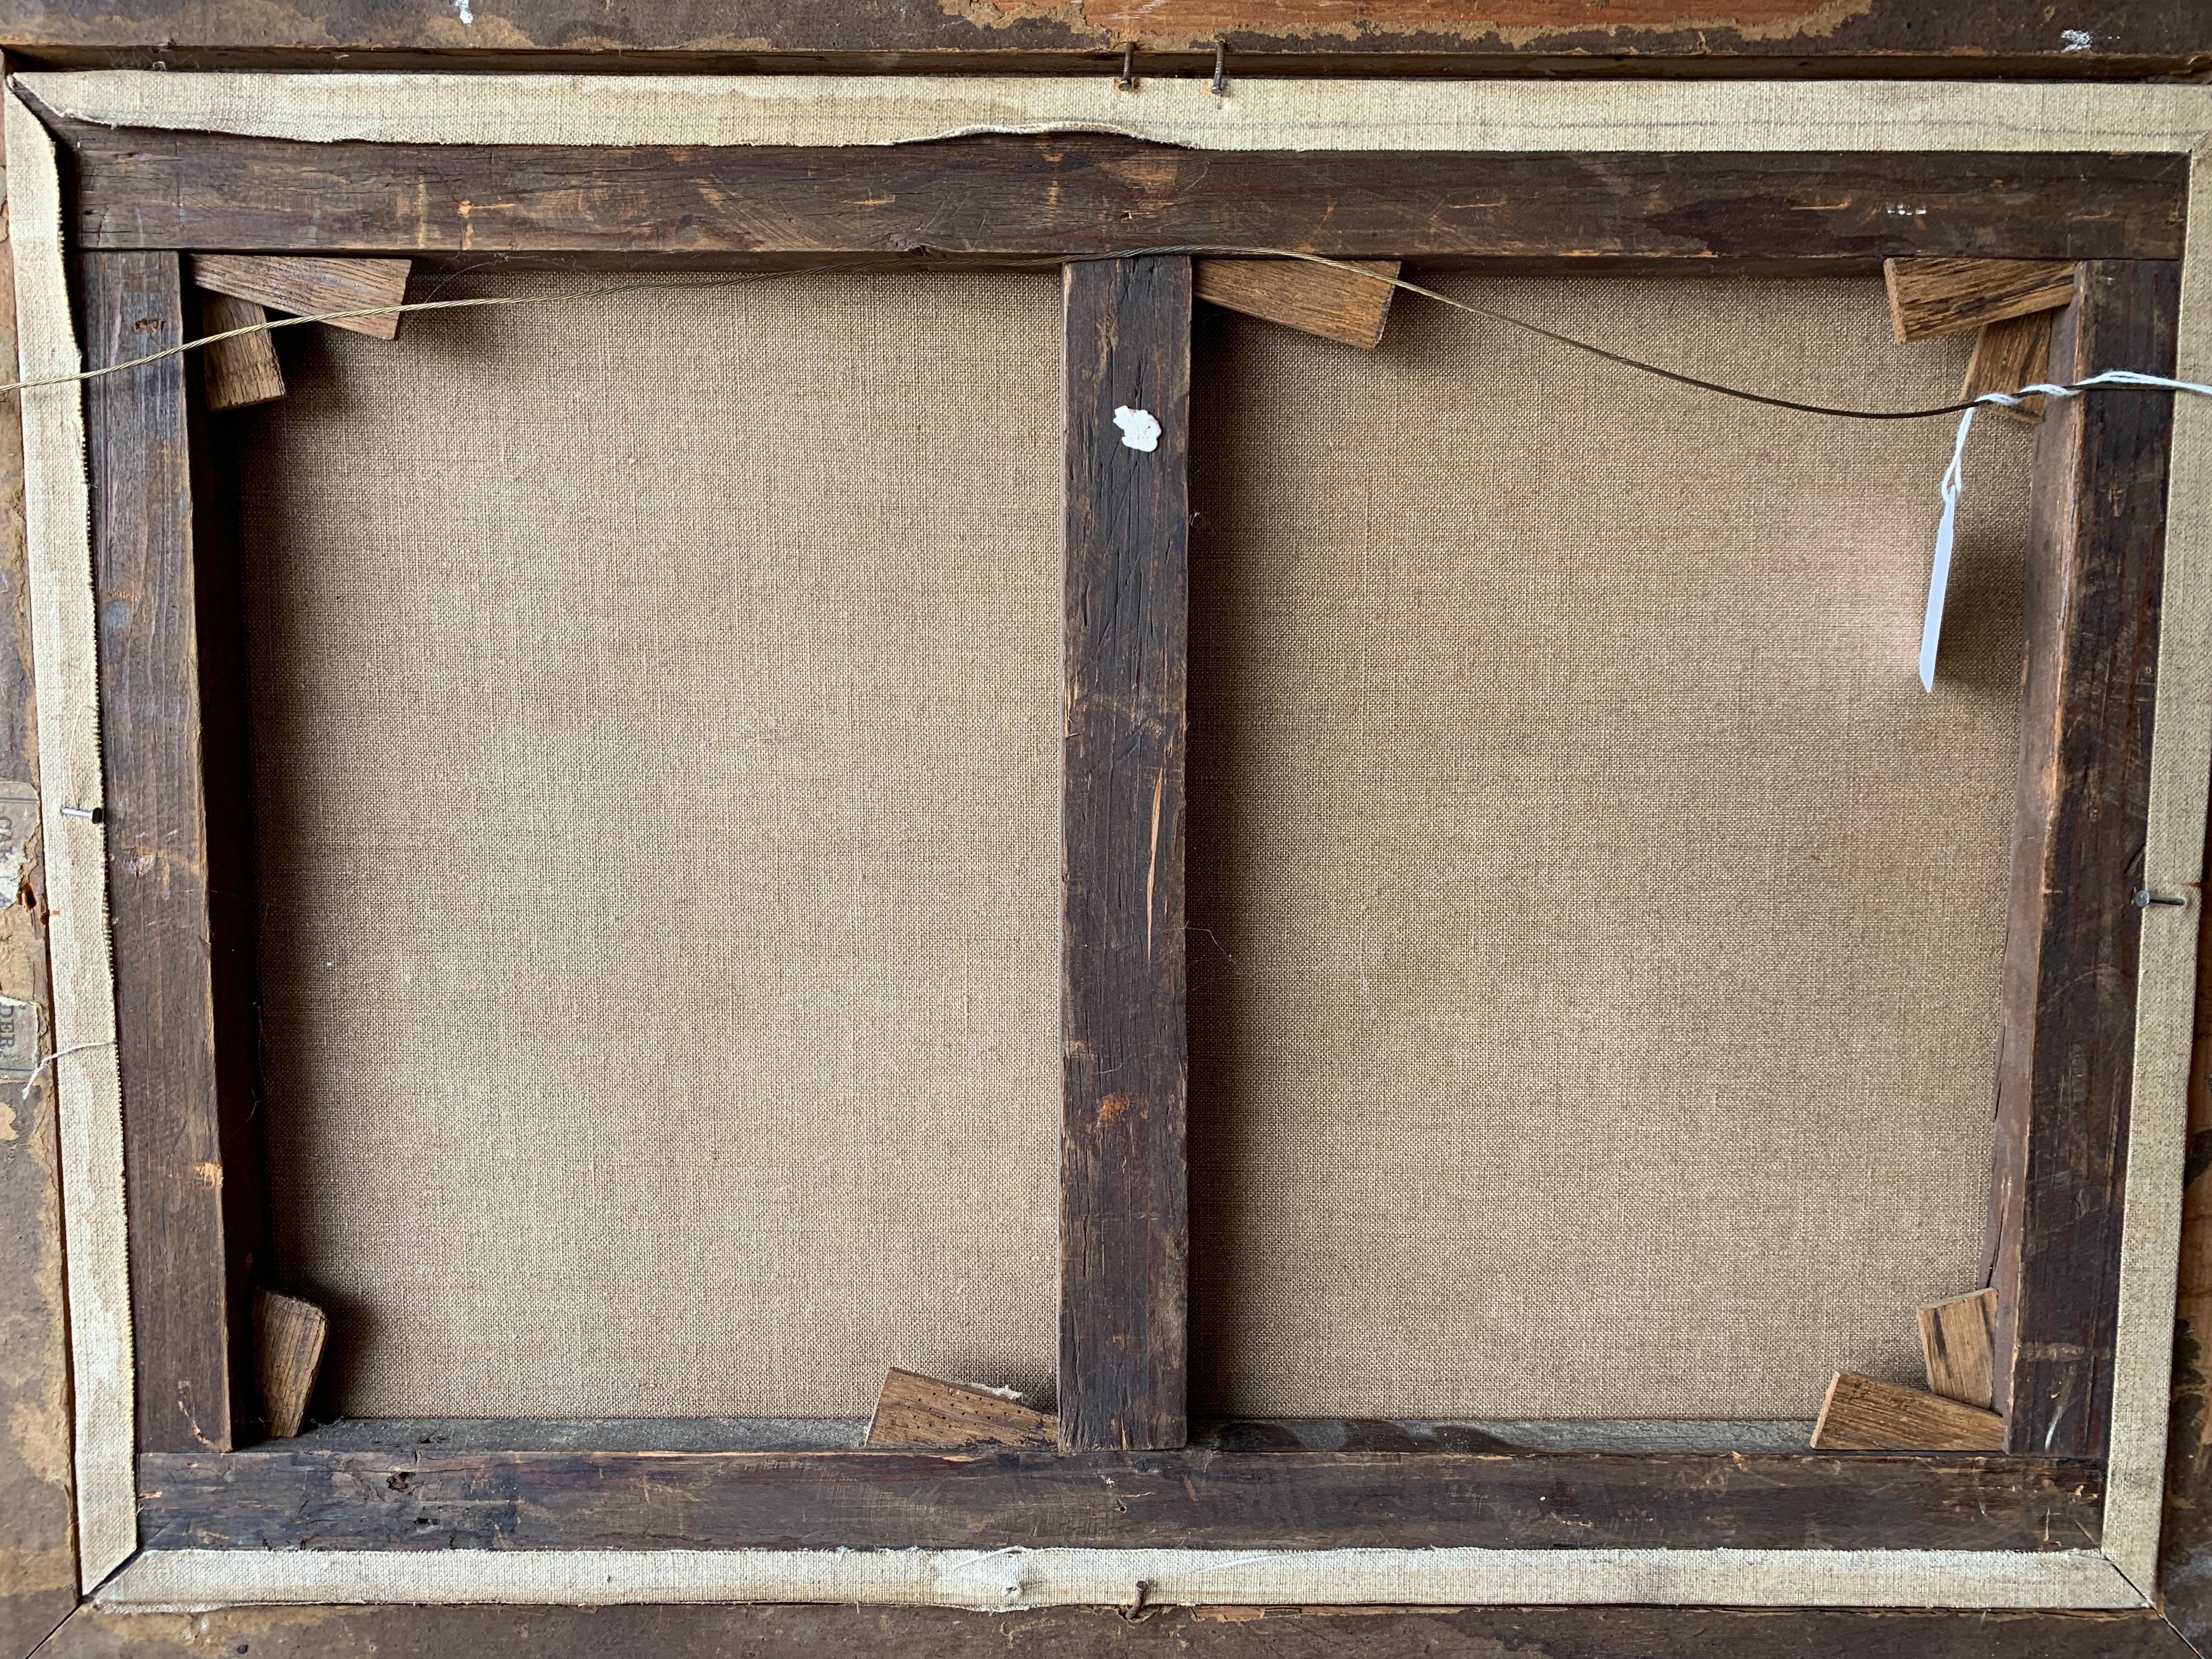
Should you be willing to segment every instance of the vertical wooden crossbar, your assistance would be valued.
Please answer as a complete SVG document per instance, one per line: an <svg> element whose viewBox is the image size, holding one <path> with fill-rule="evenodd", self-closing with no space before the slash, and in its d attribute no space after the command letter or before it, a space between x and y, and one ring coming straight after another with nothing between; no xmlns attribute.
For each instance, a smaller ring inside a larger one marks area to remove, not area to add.
<svg viewBox="0 0 2212 1659"><path fill-rule="evenodd" d="M260 1241L259 1169L250 1130L249 1041L251 940L240 735L223 678L232 651L206 649L209 577L195 514L185 358L173 358L88 381L85 392L99 627L100 699L130 1235L131 1309L137 1369L137 1437L141 1451L225 1451L242 1438L252 1410L250 1276ZM86 254L78 262L87 362L95 368L150 355L183 338L184 301L179 255L155 252Z"/></svg>
<svg viewBox="0 0 2212 1659"><path fill-rule="evenodd" d="M2135 1012L2142 888L2172 393L2106 390L2051 404L2038 437L2027 582L2028 659L2004 982L2004 1036L1998 1071L1996 1143L1988 1241L1996 1313L1994 1403L2008 1416L2008 1449L2027 1454L2101 1456L2107 1441ZM2054 326L2050 378L2063 383L2115 368L2172 374L2179 300L2178 267L2166 262L2112 261L2081 265L2075 300Z"/></svg>
<svg viewBox="0 0 2212 1659"><path fill-rule="evenodd" d="M1150 257L1074 263L1066 268L1064 398L1063 1133L1059 1429L1065 1449L1173 1448L1186 1440L1186 1073L1183 837L1188 571L1188 420L1192 274L1186 258Z"/></svg>

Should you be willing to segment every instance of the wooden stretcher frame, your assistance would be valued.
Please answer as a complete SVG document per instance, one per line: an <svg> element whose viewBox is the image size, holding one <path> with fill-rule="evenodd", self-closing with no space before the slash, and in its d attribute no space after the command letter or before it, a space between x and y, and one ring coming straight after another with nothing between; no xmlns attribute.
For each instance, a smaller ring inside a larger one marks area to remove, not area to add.
<svg viewBox="0 0 2212 1659"><path fill-rule="evenodd" d="M1066 258L1061 1447L1056 1451L354 1453L255 1448L246 1309L264 1234L252 1130L252 945L228 489L181 358L89 381L82 392L99 629L98 692L135 1370L138 1553L109 1589L121 1607L275 1600L891 1600L1001 1607L1066 1600L1403 1601L2136 1607L2153 1577L2208 755L2206 421L2166 393L2118 392L2055 404L2039 436L2028 592L2029 654L1988 1255L2002 1309L1997 1375L2010 1449L2000 1456L1236 1449L1186 1443L1181 814L1190 274L1188 250L1278 249L1533 270L1680 269L1685 262L1811 274L1931 254L2082 261L2054 343L2055 379L2118 368L2205 378L2203 232L2212 94L2080 87L2023 117L2018 88L1915 88L1875 149L1825 151L1802 137L1871 93L1854 86L1635 88L1666 132L1670 101L1699 112L1694 143L1626 148L1591 94L1541 88L1557 107L1486 120L1482 143L1165 150L1130 131L1005 131L880 145L348 143L102 125L70 116L76 76L20 80L64 155L61 223L87 367L103 368L186 337L185 256L210 251L459 258L493 252L657 266ZM1127 450L1109 418L1126 402L1162 417L1157 452ZM1796 112L1796 127L1749 118L1759 100ZM49 862L72 831L47 801ZM88 1585L117 1565L87 1552ZM2145 912L2143 890L2189 900Z"/></svg>

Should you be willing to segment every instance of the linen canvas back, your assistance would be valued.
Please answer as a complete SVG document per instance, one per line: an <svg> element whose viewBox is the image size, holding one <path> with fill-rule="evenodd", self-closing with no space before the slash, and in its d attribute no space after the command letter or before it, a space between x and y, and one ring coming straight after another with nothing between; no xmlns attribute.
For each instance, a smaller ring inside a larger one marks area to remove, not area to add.
<svg viewBox="0 0 2212 1659"><path fill-rule="evenodd" d="M1208 327L1194 490L1190 866L1194 1341L1200 1401L1242 1414L1806 1418L1835 1367L1918 1380L1914 1305L1979 1285L2017 732L2027 433L1983 417L1938 683L1926 696L1913 674L1937 495L1955 422L1850 422L1759 407L1675 386L1404 295L1375 355L1238 320ZM1892 344L1880 282L1458 278L1445 291L1689 373L1813 402L1881 410L1954 398L1972 337Z"/></svg>
<svg viewBox="0 0 2212 1659"><path fill-rule="evenodd" d="M291 398L245 419L268 1114L281 1273L337 1316L331 1406L370 1415L859 1415L890 1365L1033 1387L1053 1364L1057 1164L1058 289L1049 275L786 276L740 288L412 319L395 344L325 333L286 343ZM1914 1302L1969 1288L1978 1269L2016 717L2024 435L1984 422L1938 693L1920 694L1911 665L1948 424L1853 426L1722 404L1405 299L1375 355L1203 313L1198 350L1190 803L1194 1402L1202 1411L1366 1415L1808 1416L1831 1364L1910 1378ZM1956 387L1964 343L1889 344L1878 283L1443 279L1455 289L1720 379L1853 404L1939 403Z"/></svg>
<svg viewBox="0 0 2212 1659"><path fill-rule="evenodd" d="M862 1414L890 1364L1036 1385L1053 1364L1057 1108L1057 283L1043 275L817 277L412 317L392 344L330 331L286 342L291 396L259 415L244 446L269 1125L281 1276L332 1306L332 1407L368 1415ZM437 296L594 287L568 276L447 284Z"/></svg>

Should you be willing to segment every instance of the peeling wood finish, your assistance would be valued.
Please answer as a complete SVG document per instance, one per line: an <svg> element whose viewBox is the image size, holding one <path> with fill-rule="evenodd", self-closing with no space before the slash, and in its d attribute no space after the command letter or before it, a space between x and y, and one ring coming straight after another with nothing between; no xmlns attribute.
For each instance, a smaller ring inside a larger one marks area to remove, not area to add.
<svg viewBox="0 0 2212 1659"><path fill-rule="evenodd" d="M1348 258L1776 259L1863 268L1880 259L1967 254L2053 259L2180 257L2187 157L1945 154L1498 155L1457 153L1194 152L1110 135L985 136L861 150L325 144L215 134L131 132L62 121L55 129L76 155L71 231L80 247L287 248L333 254L539 252L850 256L921 253L1030 259L1157 246L1279 248Z"/></svg>
<svg viewBox="0 0 2212 1659"><path fill-rule="evenodd" d="M231 1070L246 1051L236 1022L250 1018L244 837L230 827L244 804L222 695L231 655L210 640L222 575L202 568L211 557L207 524L197 521L185 357L88 382L84 402L92 465L93 559L99 603L101 739L107 775L109 871L130 1228L131 1314L137 1361L137 1443L146 1450L226 1449L243 1437L253 1396L249 1283L261 1249L258 1158L247 1123L251 1091ZM77 263L88 367L141 356L183 338L183 281L174 253L83 255Z"/></svg>
<svg viewBox="0 0 2212 1659"><path fill-rule="evenodd" d="M47 0L0 23L0 43L33 64L161 62L171 67L417 66L433 55L486 66L662 70L1012 68L1095 73L1127 42L1155 59L1151 72L1202 70L1218 37L1232 52L1232 71L1370 73L1769 73L2073 76L2172 74L2205 65L2212 52L2191 0L2111 0L2077 16L2010 0L1968 0L1938 7L1919 0L1756 0L1718 10L1681 0L1616 0L1611 5L1541 0L701 0L622 10L556 0L479 0L465 9L436 0L332 0L311 7L245 0Z"/></svg>
<svg viewBox="0 0 2212 1659"><path fill-rule="evenodd" d="M2048 412L2038 435L2027 577L2028 660L2008 937L1988 1255L1997 1298L1995 1404L2008 1418L2011 1449L2040 1455L2101 1455L2108 1434L2140 915L2135 908L2145 835L2172 393L2067 399ZM2060 380L2123 367L2171 375L2179 297L2178 268L2156 263L2100 262L2082 268L2075 301L2054 324L2050 370Z"/></svg>
<svg viewBox="0 0 2212 1659"><path fill-rule="evenodd" d="M1982 1458L1746 1455L1448 1454L920 1452L666 1454L482 1454L443 1457L257 1449L231 1455L154 1455L140 1459L142 1536L148 1548L475 1548L1131 1547L1677 1547L2065 1549L2094 1545L2101 1481L2094 1464Z"/></svg>
<svg viewBox="0 0 2212 1659"><path fill-rule="evenodd" d="M1192 261L1174 256L1086 262L1066 267L1064 339L1064 756L1062 826L1062 1133L1059 1442L1068 1451L1181 1447L1186 1437L1188 1212L1186 1188L1187 1062L1183 832L1188 621L1188 477Z"/></svg>

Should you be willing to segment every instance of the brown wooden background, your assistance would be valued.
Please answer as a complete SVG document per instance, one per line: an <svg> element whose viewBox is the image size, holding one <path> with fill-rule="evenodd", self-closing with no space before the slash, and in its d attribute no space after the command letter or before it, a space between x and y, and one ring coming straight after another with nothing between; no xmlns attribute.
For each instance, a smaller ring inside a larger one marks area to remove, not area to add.
<svg viewBox="0 0 2212 1659"><path fill-rule="evenodd" d="M1686 0L473 0L465 22L451 0L0 0L0 44L15 66L586 68L605 71L866 69L1104 72L1133 44L1140 73L1192 72L1224 45L1230 73L1717 75L1779 78L1846 76L2121 79L2212 75L2212 14L2200 0L2100 0L2051 8L2042 0L1747 0L1723 10ZM274 1656L591 1655L1056 1656L1206 1654L1220 1659L1524 1655L1577 1659L1680 1653L1727 1659L1908 1653L1936 1659L2026 1659L2212 1651L2212 998L2200 997L2165 1573L2166 1617L1566 1608L1161 1613L1134 1624L1112 1613L1069 1609L1012 1615L842 1608L314 1608L236 1611L199 1618L100 1615L76 1608L55 1133L49 1093L36 1085L0 1116L0 1658L175 1653ZM0 602L13 623L0 641L0 777L34 780L19 433L0 418ZM45 993L36 862L14 902L0 908L0 979L11 994ZM13 362L12 282L0 242L0 362Z"/></svg>

